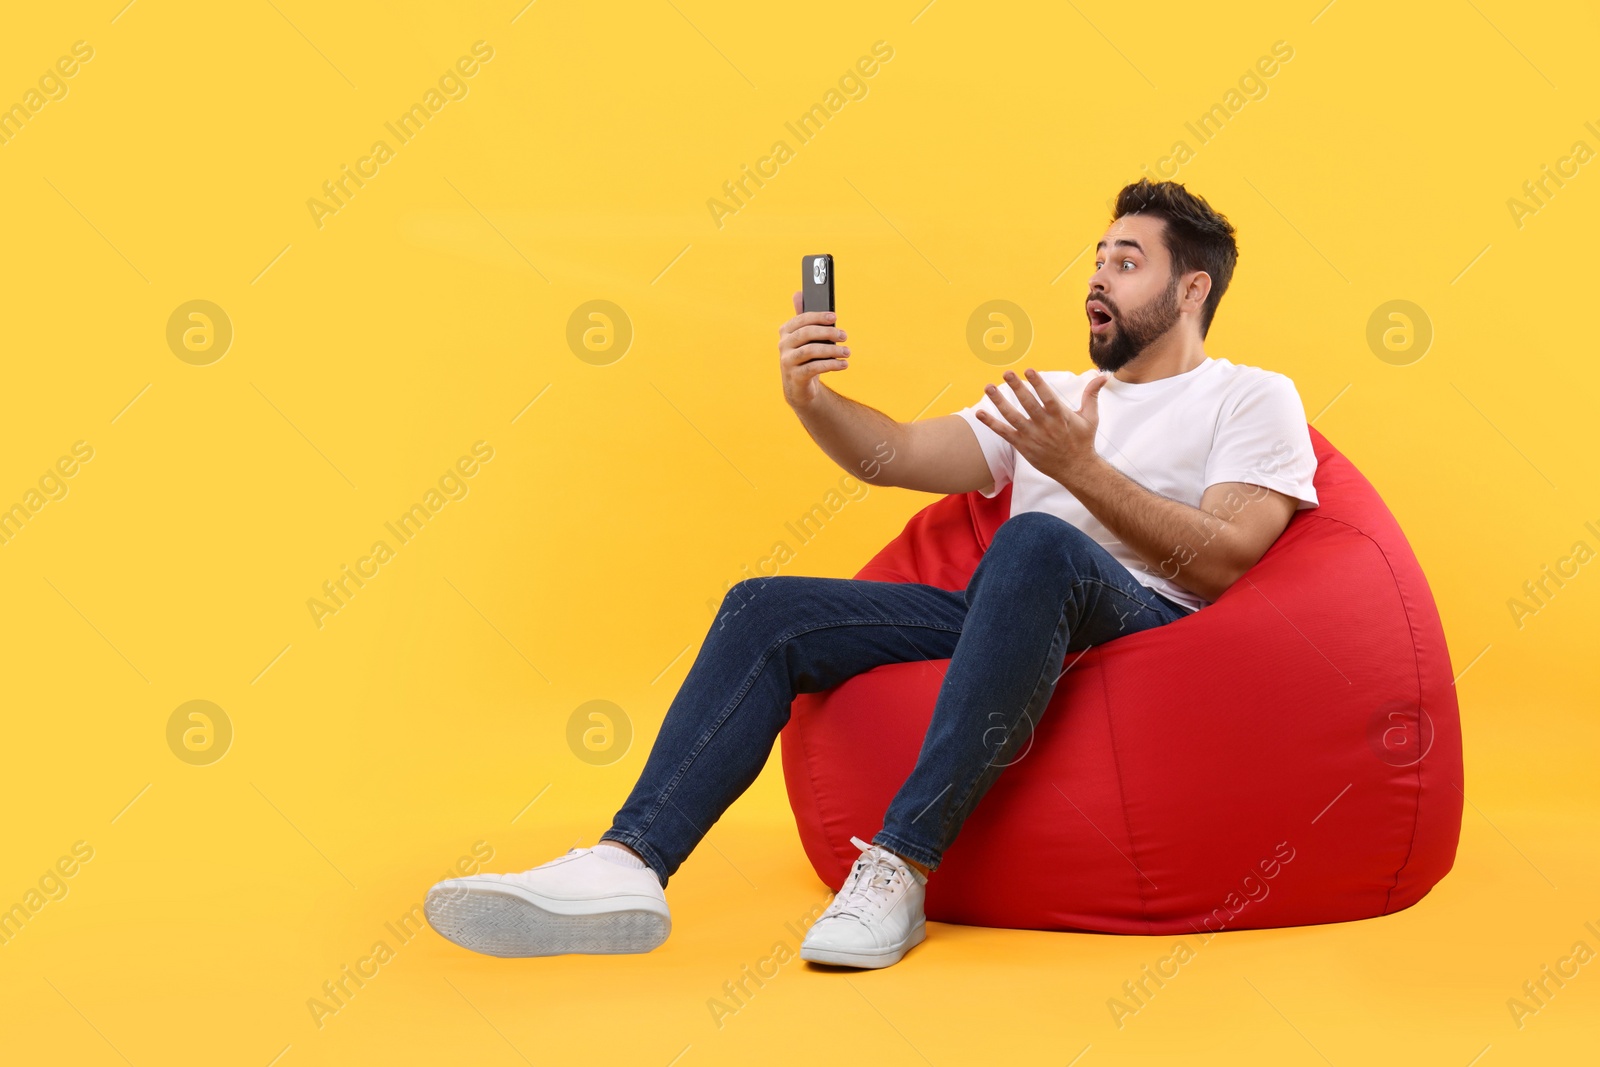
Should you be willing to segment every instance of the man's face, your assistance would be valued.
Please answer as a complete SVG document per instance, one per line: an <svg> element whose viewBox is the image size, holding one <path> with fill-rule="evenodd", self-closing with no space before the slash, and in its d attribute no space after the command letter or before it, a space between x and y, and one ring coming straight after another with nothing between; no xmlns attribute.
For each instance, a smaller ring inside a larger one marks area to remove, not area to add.
<svg viewBox="0 0 1600 1067"><path fill-rule="evenodd" d="M1178 324L1179 315L1178 279L1170 270L1170 259L1163 240L1164 219L1131 213L1113 222L1096 248L1095 270L1090 280L1086 308L1090 324L1089 353L1094 364L1103 371L1116 372Z"/></svg>

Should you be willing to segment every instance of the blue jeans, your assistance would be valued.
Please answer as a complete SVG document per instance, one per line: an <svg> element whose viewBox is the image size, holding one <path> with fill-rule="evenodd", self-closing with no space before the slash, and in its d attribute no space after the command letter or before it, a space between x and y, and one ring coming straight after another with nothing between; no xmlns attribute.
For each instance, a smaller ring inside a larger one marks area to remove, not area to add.
<svg viewBox="0 0 1600 1067"><path fill-rule="evenodd" d="M1066 656L1121 636L1168 623L1189 613L1186 608L1140 584L1104 547L1070 523L1046 512L1023 512L1004 521L962 592L925 584L804 576L744 579L731 587L699 653L666 715L638 781L601 839L626 844L643 857L664 885L720 816L758 777L799 693L822 692L883 663L950 659L917 761L887 809L873 842L935 870L962 824L1003 769L1022 752L1066 667Z"/></svg>

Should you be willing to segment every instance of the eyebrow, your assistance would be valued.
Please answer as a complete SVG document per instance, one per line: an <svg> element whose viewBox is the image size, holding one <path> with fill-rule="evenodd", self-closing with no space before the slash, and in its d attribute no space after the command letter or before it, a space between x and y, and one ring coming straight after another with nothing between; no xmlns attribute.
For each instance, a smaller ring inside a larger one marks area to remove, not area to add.
<svg viewBox="0 0 1600 1067"><path fill-rule="evenodd" d="M1145 254L1141 245L1136 240L1123 238L1119 238L1112 244L1115 246L1126 246L1134 248L1142 254ZM1103 238L1096 246L1095 250L1098 252L1106 246L1107 242Z"/></svg>

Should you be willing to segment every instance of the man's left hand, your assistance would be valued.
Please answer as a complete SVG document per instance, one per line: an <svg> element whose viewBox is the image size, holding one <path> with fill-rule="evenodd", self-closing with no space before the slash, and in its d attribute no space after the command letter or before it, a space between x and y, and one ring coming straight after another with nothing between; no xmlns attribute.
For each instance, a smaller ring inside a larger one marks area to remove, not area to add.
<svg viewBox="0 0 1600 1067"><path fill-rule="evenodd" d="M1073 411L1034 369L1030 368L1025 372L1032 390L1025 387L1014 372L1008 370L1004 376L1026 412L1025 417L994 384L986 387L986 393L1007 422L1003 424L980 408L975 416L1007 441L1035 468L1065 485L1069 485L1072 475L1098 458L1094 443L1098 426L1098 393L1110 376L1104 373L1091 380L1084 388L1079 408Z"/></svg>

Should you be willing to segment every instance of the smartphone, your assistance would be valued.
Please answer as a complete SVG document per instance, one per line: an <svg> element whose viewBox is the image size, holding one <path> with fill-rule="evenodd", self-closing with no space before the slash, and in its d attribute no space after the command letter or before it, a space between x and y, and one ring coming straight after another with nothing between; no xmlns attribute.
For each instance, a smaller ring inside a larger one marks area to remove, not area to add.
<svg viewBox="0 0 1600 1067"><path fill-rule="evenodd" d="M831 254L802 256L802 312L825 311L835 311L834 262Z"/></svg>
<svg viewBox="0 0 1600 1067"><path fill-rule="evenodd" d="M802 261L802 272L803 312L826 311L835 311L834 262L830 254L803 256Z"/></svg>

